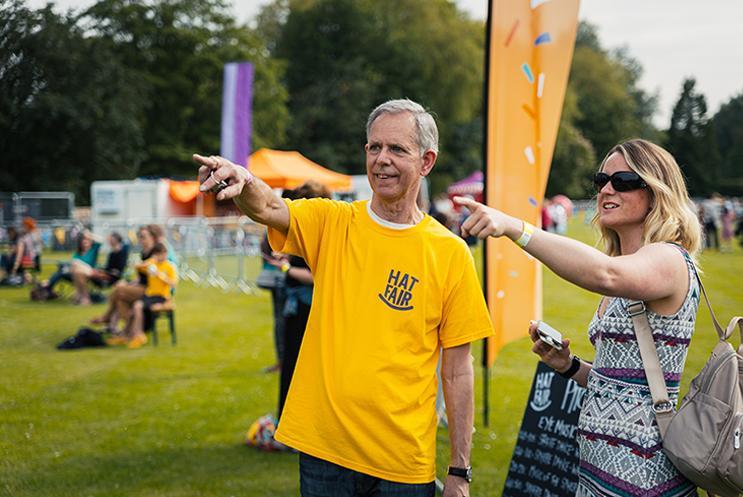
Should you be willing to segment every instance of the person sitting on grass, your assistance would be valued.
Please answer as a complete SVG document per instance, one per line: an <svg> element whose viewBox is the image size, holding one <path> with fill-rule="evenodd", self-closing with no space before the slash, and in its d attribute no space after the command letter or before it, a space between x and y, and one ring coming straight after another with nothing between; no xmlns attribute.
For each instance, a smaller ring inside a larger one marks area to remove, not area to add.
<svg viewBox="0 0 743 497"><path fill-rule="evenodd" d="M129 348L138 348L147 343L147 338L144 331L151 329L154 323L154 317L150 307L156 304L160 304L170 300L178 279L175 265L168 260L168 248L162 243L157 241L152 250L152 257L134 266L139 271L146 271L147 277L147 284L143 298L135 302L132 308L132 318L126 329L124 336L114 336L108 340L108 344L127 344Z"/></svg>
<svg viewBox="0 0 743 497"><path fill-rule="evenodd" d="M86 304L90 303L90 297L88 289L88 283L91 282L102 288L111 286L119 280L122 276L127 264L128 252L127 248L123 243L122 236L116 232L112 232L108 238L108 242L110 249L105 267L101 269L92 267L84 264L73 264L71 267L71 277L76 290L80 304Z"/></svg>

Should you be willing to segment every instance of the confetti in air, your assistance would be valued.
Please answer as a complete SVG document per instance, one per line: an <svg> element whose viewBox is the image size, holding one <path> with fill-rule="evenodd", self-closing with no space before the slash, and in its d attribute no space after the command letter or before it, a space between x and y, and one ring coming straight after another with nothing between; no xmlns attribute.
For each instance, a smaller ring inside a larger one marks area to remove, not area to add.
<svg viewBox="0 0 743 497"><path fill-rule="evenodd" d="M534 43L535 46L542 44L550 43L552 40L550 35L548 32L544 32L539 35L536 39Z"/></svg>
<svg viewBox="0 0 743 497"><path fill-rule="evenodd" d="M535 164L535 157L534 152L531 146L527 146L524 150L524 153L526 157L528 162L532 165Z"/></svg>
<svg viewBox="0 0 743 497"><path fill-rule="evenodd" d="M522 108L532 119L536 119L536 114L532 108L526 104L522 104Z"/></svg>
<svg viewBox="0 0 743 497"><path fill-rule="evenodd" d="M519 25L519 20L517 19L514 23L505 42L505 46L508 47Z"/></svg>
<svg viewBox="0 0 743 497"><path fill-rule="evenodd" d="M522 65L522 69L526 76L529 82L529 83L533 84L534 82L534 77L530 67L528 63L523 63Z"/></svg>
<svg viewBox="0 0 743 497"><path fill-rule="evenodd" d="M531 205L537 208L538 204L537 200L533 197L530 196L528 200Z"/></svg>
<svg viewBox="0 0 743 497"><path fill-rule="evenodd" d="M550 0L531 0L531 9L534 9L545 3L546 3Z"/></svg>
<svg viewBox="0 0 743 497"><path fill-rule="evenodd" d="M540 73L538 77L537 92L537 94L538 98L542 98L544 86L545 77L544 73Z"/></svg>

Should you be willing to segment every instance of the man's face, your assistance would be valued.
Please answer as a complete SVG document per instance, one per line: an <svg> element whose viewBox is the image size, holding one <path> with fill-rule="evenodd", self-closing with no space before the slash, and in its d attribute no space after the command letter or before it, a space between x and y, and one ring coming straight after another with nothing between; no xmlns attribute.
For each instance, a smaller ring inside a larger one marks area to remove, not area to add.
<svg viewBox="0 0 743 497"><path fill-rule="evenodd" d="M393 114L389 113L382 114L372 124L366 146L366 163L368 179L375 196L384 201L395 201L410 197L414 203L417 195L421 178L429 173L435 161L436 153L429 150L422 157L415 136L416 127L414 117L407 112Z"/></svg>

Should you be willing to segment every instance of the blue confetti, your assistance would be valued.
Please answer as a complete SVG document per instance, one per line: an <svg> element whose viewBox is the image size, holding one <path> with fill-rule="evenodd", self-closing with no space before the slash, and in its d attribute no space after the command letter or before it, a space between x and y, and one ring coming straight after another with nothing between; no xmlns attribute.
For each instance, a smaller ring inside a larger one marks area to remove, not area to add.
<svg viewBox="0 0 743 497"><path fill-rule="evenodd" d="M533 84L534 82L534 77L530 67L528 63L524 63L521 67L527 78L529 82L529 83Z"/></svg>
<svg viewBox="0 0 743 497"><path fill-rule="evenodd" d="M541 44L549 43L552 41L551 38L550 34L548 32L544 32L539 35L536 39L534 43L535 47Z"/></svg>
<svg viewBox="0 0 743 497"><path fill-rule="evenodd" d="M537 208L538 204L537 200L533 197L530 196L528 200L531 205Z"/></svg>

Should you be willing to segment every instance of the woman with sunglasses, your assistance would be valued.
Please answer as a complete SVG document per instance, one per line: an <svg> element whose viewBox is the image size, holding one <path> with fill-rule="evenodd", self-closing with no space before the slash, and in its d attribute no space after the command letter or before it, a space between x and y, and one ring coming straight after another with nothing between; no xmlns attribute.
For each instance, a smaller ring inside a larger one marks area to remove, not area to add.
<svg viewBox="0 0 743 497"><path fill-rule="evenodd" d="M587 330L596 351L594 362L590 363L571 354L569 338L564 340L560 351L539 339L534 321L529 328L534 352L559 374L572 379L588 389L579 422L580 470L578 496L627 495L696 496L696 489L675 468L664 454L632 320L626 308L631 301L644 301L671 401L675 404L678 399L679 384L699 302L699 289L695 274L695 255L700 247L701 236L699 224L678 165L667 151L645 140L635 139L617 145L609 151L593 180L597 190L595 223L600 231L604 252L572 239L545 232L509 215L466 199L453 199L471 210L473 215L462 225L462 235L508 237L564 279L603 296Z"/></svg>

